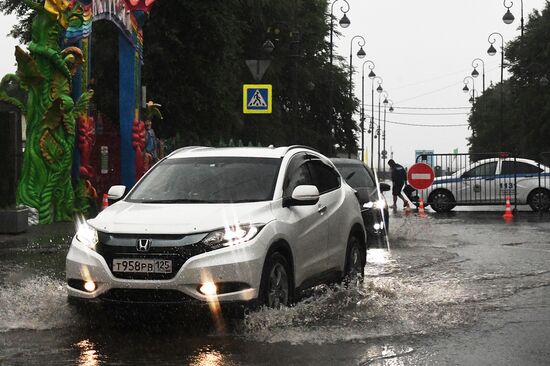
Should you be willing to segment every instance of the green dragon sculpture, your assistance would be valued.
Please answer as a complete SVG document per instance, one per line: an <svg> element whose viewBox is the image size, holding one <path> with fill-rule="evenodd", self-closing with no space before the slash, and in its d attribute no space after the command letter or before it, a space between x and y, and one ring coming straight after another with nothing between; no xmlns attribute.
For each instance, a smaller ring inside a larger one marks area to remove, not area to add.
<svg viewBox="0 0 550 366"><path fill-rule="evenodd" d="M75 125L77 117L87 111L87 105L94 91L84 92L76 103L71 99L71 87L72 77L83 61L82 51L76 47L71 47L61 50L59 46L60 35L69 23L82 19L81 13L70 8L70 2L66 0L46 0L43 6L30 0L25 0L26 4L36 11L32 27L32 40L28 46L29 54L17 46L15 53L18 66L16 75L4 76L3 83L18 82L27 92L26 107L22 102L10 97L4 92L0 92L0 99L18 106L26 116L27 124L27 137L20 180L17 191L17 203L37 209L40 223L45 224L55 221L71 221L74 213L75 195L71 180L72 159L75 140Z"/></svg>

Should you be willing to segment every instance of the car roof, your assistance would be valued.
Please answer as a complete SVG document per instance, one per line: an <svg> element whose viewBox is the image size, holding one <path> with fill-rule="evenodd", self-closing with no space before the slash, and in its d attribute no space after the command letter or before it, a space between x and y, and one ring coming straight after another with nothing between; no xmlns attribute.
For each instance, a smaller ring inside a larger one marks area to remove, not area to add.
<svg viewBox="0 0 550 366"><path fill-rule="evenodd" d="M212 147L190 146L179 149L170 154L167 158L170 159L196 157L245 157L268 158L282 158L290 151L305 151L314 152L314 149L304 146L295 145L293 146L278 147L276 148L271 146L269 147Z"/></svg>

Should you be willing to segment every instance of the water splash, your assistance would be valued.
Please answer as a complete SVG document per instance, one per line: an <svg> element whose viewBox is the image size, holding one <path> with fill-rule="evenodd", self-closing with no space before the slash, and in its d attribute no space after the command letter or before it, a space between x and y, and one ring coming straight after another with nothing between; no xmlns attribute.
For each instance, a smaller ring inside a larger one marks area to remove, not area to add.
<svg viewBox="0 0 550 366"><path fill-rule="evenodd" d="M318 287L314 295L289 308L279 309L263 309L247 315L243 323L243 335L250 340L272 343L281 342L289 342L293 344L308 343L319 344L355 340L416 334L430 334L469 323L476 317L472 306L464 306L457 298L462 298L465 293L459 282L447 281L423 285L406 283L394 277L383 277L365 281L362 286L352 287L336 286L332 287L322 286Z"/></svg>
<svg viewBox="0 0 550 366"><path fill-rule="evenodd" d="M36 330L40 330L64 328L70 326L76 318L76 314L71 313L67 305L65 285L61 280L54 279L44 276L26 279L19 283L3 285L0 290L0 332L5 332L16 329Z"/></svg>

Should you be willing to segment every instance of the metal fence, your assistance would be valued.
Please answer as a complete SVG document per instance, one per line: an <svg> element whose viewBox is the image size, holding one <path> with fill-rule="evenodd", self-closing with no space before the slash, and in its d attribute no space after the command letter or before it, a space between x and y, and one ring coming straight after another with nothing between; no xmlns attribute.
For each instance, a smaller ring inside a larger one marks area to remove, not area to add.
<svg viewBox="0 0 550 366"><path fill-rule="evenodd" d="M508 197L513 205L530 205L534 211L546 211L550 209L550 152L541 153L538 161L531 160L504 153L446 154L435 154L419 155L416 160L431 165L435 172L436 178L432 186L421 193L426 203L438 211L447 211L458 205L504 205Z"/></svg>

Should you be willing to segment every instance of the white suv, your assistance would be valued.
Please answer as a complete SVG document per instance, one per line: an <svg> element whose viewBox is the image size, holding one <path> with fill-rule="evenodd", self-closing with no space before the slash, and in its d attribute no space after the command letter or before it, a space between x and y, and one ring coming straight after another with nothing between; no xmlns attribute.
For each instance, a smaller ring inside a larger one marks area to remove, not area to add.
<svg viewBox="0 0 550 366"><path fill-rule="evenodd" d="M362 276L366 261L365 234L359 205L353 189L347 185L327 158L308 147L293 146L277 148L213 148L197 147L180 149L158 163L124 196L125 186L114 186L109 190L109 199L118 201L94 218L80 224L66 259L66 274L70 302L206 303L214 300L222 303L258 301L270 307L288 305L303 289L328 281L340 280L347 276Z"/></svg>

